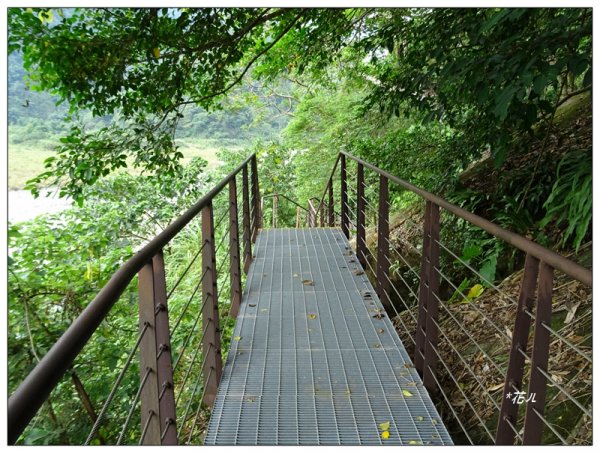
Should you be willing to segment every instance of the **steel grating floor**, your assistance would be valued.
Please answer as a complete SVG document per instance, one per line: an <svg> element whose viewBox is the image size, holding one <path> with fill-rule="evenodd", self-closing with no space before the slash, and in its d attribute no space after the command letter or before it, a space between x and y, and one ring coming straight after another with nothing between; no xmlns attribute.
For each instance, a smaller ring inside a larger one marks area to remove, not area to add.
<svg viewBox="0 0 600 453"><path fill-rule="evenodd" d="M340 229L329 228L264 230L259 235L232 341L205 439L205 445L450 445L452 441L388 317L379 315L384 309ZM389 437L382 433L387 422Z"/></svg>

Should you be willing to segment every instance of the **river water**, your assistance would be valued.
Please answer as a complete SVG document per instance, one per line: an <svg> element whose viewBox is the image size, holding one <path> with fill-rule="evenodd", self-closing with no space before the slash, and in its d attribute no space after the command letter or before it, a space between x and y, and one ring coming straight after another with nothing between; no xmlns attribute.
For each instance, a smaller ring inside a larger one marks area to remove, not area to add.
<svg viewBox="0 0 600 453"><path fill-rule="evenodd" d="M30 192L26 190L10 190L8 193L8 220L12 223L30 220L41 214L60 212L70 207L73 201L67 198L59 198L56 189L41 189L39 198L34 198Z"/></svg>

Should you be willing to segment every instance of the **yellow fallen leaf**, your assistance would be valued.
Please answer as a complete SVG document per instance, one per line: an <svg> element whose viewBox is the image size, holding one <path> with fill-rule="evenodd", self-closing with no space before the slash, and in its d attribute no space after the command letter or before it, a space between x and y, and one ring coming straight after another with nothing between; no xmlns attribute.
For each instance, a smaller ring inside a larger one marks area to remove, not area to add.
<svg viewBox="0 0 600 453"><path fill-rule="evenodd" d="M402 394L407 397L412 397L413 395L410 391L406 390L402 390Z"/></svg>
<svg viewBox="0 0 600 453"><path fill-rule="evenodd" d="M488 388L487 390L491 392L496 391L504 387L504 383L503 382Z"/></svg>
<svg viewBox="0 0 600 453"><path fill-rule="evenodd" d="M383 431L381 434L382 439L388 439L390 435L389 431Z"/></svg>
<svg viewBox="0 0 600 453"><path fill-rule="evenodd" d="M234 340L238 341L242 339L241 338L240 336L236 336L235 338L234 336Z"/></svg>
<svg viewBox="0 0 600 453"><path fill-rule="evenodd" d="M409 445L421 445L421 442L416 440L409 440Z"/></svg>
<svg viewBox="0 0 600 453"><path fill-rule="evenodd" d="M389 430L390 424L390 422L386 422L379 424L379 426L382 431L386 431Z"/></svg>
<svg viewBox="0 0 600 453"><path fill-rule="evenodd" d="M417 421L423 421L424 419L424 417L422 416L418 416L416 417Z"/></svg>
<svg viewBox="0 0 600 453"><path fill-rule="evenodd" d="M467 300L472 300L476 298L482 294L484 290L483 286L480 284L475 284L469 291L467 295Z"/></svg>
<svg viewBox="0 0 600 453"><path fill-rule="evenodd" d="M318 316L315 314L310 314L307 316L311 319L314 319Z"/></svg>

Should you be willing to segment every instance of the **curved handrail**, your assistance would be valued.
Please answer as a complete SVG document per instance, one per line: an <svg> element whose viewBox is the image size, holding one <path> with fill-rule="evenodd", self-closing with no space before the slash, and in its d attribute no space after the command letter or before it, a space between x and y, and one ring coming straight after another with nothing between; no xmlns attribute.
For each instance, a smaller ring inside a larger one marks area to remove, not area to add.
<svg viewBox="0 0 600 453"><path fill-rule="evenodd" d="M274 193L272 194L264 195L263 194L262 199L276 197L281 197L286 199L298 207L306 211L308 211L308 209L289 197L283 194L279 193Z"/></svg>
<svg viewBox="0 0 600 453"><path fill-rule="evenodd" d="M8 444L14 444L20 435L60 380L127 286L144 265L149 261L210 203L215 196L252 161L256 160L256 152L245 160L195 204L120 267L101 290L51 348L10 397L8 403Z"/></svg>

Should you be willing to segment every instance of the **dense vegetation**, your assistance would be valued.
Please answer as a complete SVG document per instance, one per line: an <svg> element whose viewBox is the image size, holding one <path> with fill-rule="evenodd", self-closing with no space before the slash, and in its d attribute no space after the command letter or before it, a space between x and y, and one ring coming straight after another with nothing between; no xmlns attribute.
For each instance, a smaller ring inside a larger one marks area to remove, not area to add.
<svg viewBox="0 0 600 453"><path fill-rule="evenodd" d="M591 128L581 128L581 140L553 141L574 119L559 115L576 102L578 119L590 116L587 94L592 88L592 9L187 9L89 9L59 10L10 8L9 13L9 119L10 145L51 135L56 141L56 154L47 160L47 171L31 180L29 187L34 193L43 185L54 184L81 204L65 213L10 227L9 298L9 391L14 388L122 262L251 151L258 151L262 193L286 193L304 204L309 197L320 196L338 150L345 149L378 166L552 248L574 250L591 237ZM67 415L84 411L82 392L72 385L79 375L91 400L98 405L109 390L102 374L116 369L133 338L132 334L114 341L114 329L135 331L135 304L121 301L72 369L72 380L63 380L23 440L27 443L82 443L91 420ZM520 266L522 260L473 227L457 223L445 241L491 281L498 281ZM222 150L223 167L208 173L201 159L182 167L176 139L188 137L255 141L241 150ZM190 244L199 238L193 226L169 251L167 275L175 275L190 260ZM409 194L392 191L394 211L410 211L416 202ZM283 205L279 224L294 225L295 208ZM89 370L99 351L113 361ZM113 172L133 166L146 172L142 177ZM113 438L117 428L109 425L97 439ZM135 302L134 286L122 298ZM124 393L135 393L135 378ZM117 411L127 413L125 402ZM184 298L173 303L179 309ZM27 74L20 69L21 57Z"/></svg>

